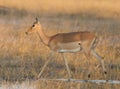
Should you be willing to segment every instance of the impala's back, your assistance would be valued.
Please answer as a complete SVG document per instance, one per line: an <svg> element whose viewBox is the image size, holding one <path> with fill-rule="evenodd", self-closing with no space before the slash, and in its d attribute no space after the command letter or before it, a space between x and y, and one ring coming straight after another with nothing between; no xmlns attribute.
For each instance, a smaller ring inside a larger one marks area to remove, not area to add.
<svg viewBox="0 0 120 89"><path fill-rule="evenodd" d="M82 49L81 45L83 44L89 46L91 43L93 39L94 41L95 35L96 34L86 31L82 32L77 32L65 33L57 34L51 37L51 39L49 43L50 48L53 50L60 52L77 52L81 50Z"/></svg>

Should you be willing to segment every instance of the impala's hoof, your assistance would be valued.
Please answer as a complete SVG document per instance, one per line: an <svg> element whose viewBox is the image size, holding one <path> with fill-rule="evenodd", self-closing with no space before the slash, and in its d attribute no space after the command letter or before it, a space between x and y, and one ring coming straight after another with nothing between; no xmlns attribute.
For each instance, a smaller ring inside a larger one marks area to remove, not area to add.
<svg viewBox="0 0 120 89"><path fill-rule="evenodd" d="M109 80L106 80L107 83Z"/></svg>
<svg viewBox="0 0 120 89"><path fill-rule="evenodd" d="M39 77L35 77L35 80L39 80Z"/></svg>
<svg viewBox="0 0 120 89"><path fill-rule="evenodd" d="M92 75L88 74L88 78L92 77L90 76Z"/></svg>
<svg viewBox="0 0 120 89"><path fill-rule="evenodd" d="M68 82L72 81L71 80L70 77L67 81Z"/></svg>
<svg viewBox="0 0 120 89"><path fill-rule="evenodd" d="M104 72L105 76L107 73L105 70Z"/></svg>

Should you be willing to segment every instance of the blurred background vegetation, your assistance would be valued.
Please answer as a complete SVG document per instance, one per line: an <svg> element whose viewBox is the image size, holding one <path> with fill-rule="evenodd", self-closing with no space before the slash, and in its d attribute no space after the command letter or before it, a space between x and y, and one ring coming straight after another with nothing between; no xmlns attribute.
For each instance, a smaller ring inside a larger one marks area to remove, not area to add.
<svg viewBox="0 0 120 89"><path fill-rule="evenodd" d="M30 1L26 0L0 0L0 13L6 14L4 13L12 12L16 11L21 12L22 15L26 15L28 12L32 14L34 13L35 14L40 14L38 15L44 14L48 15L53 14L77 14L83 16L101 17L104 18L120 18L120 1L118 0L28 0ZM5 11L2 10L5 9ZM18 14L17 12L16 14Z"/></svg>

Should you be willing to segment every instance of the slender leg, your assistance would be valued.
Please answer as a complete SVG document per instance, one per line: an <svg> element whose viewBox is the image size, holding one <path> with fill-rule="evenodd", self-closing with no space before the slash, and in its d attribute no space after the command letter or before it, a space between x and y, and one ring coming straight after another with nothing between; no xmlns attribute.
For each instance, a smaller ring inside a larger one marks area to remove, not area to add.
<svg viewBox="0 0 120 89"><path fill-rule="evenodd" d="M96 71L101 65L99 63L95 68Z"/></svg>
<svg viewBox="0 0 120 89"><path fill-rule="evenodd" d="M90 57L89 59L90 55L89 53L87 54L83 48L83 52L85 56L87 59L87 64L89 69L88 74L88 78L90 78L91 68Z"/></svg>
<svg viewBox="0 0 120 89"><path fill-rule="evenodd" d="M43 67L38 75L37 79L38 77L38 80L41 76L46 67L53 57L53 52L51 52L48 57L48 59L45 63Z"/></svg>
<svg viewBox="0 0 120 89"><path fill-rule="evenodd" d="M69 78L71 78L71 75L70 68L69 68L67 59L64 53L61 53L65 62L65 64L67 69L68 75L69 73Z"/></svg>
<svg viewBox="0 0 120 89"><path fill-rule="evenodd" d="M103 58L94 50L92 50L92 54L100 61L104 74L106 74L107 73L105 67Z"/></svg>

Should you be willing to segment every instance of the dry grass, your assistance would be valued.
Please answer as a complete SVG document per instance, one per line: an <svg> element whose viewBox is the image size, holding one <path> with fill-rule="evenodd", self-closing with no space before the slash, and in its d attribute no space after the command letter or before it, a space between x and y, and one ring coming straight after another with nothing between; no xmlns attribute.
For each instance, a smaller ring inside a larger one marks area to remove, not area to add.
<svg viewBox="0 0 120 89"><path fill-rule="evenodd" d="M2 20L0 27L1 27L0 32L0 63L0 79L1 81L5 80L10 81L23 81L27 79L35 79L37 76L42 67L46 60L50 59L45 55L48 55L50 51L49 48L45 47L39 40L39 38L36 34L32 34L28 36L25 35L25 32L28 27L32 24L33 20L28 17L26 17L22 19L17 19L11 18L11 20L7 21L7 23ZM119 26L120 22L116 20L106 19L94 19L82 18L82 19L76 16L71 17L71 15L58 17L56 15L52 17L52 18L48 16L49 17L44 17L44 16L40 18L42 24L45 32L47 32L48 35L52 35L59 32L63 32L80 31L86 30L98 33L99 37L100 36L101 40L96 50L103 56L105 57L105 62L108 73L107 75L107 79L119 80L120 78L120 63L120 59L119 61L120 55L120 39L119 41L120 35ZM93 88L100 89L104 87L109 89L109 88L113 87L117 89L119 85L114 85L104 84L100 86L96 86L93 84L85 84L57 82L44 81L44 82L40 81L36 83L35 83L38 88L36 89L42 89L40 88L49 89L50 87L53 89L61 89L68 88L75 89L80 87L81 89L88 88ZM80 79L87 79L87 74L86 76L87 70L88 68L86 63L86 59L82 53L70 54L68 53L67 55L69 63L73 76L73 78ZM67 72L65 68L64 62L60 54L56 53L54 58L49 64L42 76L44 78L67 78L68 76ZM104 79L103 74L99 68L96 72L94 68L98 63L98 61L93 57L91 60L93 70L92 75L90 79ZM16 23L13 22L15 21Z"/></svg>
<svg viewBox="0 0 120 89"><path fill-rule="evenodd" d="M12 1L4 0L0 0L0 4L5 6L14 8L16 11L10 15L10 13L2 14L0 12L0 83L3 83L3 80L13 82L19 81L24 81L28 79L32 80L36 78L41 69L45 62L45 61L49 59L47 55L49 55L50 50L41 43L38 36L36 34L32 34L28 36L25 35L25 31L30 27L34 20L33 16L39 15L39 18L45 32L47 32L47 35L51 35L62 32L83 31L88 31L95 32L100 36L100 41L96 49L105 59L105 65L107 69L108 74L106 79L111 80L120 80L120 52L120 22L118 18L120 17L119 7L120 1L118 0L116 2L113 0L100 0L102 1L94 0L63 0L51 0L37 0L36 1L30 0L27 4L28 0L10 0ZM85 84L66 82L43 81L39 81L35 82L32 81L31 86L32 88L32 83L39 89L43 88L44 89L89 89L104 89L102 88L109 89L118 89L120 85L102 84L103 85L91 84ZM88 69L88 67L86 63L86 59L82 53L71 54L67 53L68 61L72 72L73 78L80 79L87 79L86 73ZM53 59L49 64L42 76L42 78L67 78L68 76L63 60L60 54L56 53ZM104 79L102 71L101 73L101 68L96 71L95 72L94 68L99 62L92 56L91 61L93 70L91 75L92 75L90 79ZM2 86L9 85L5 82ZM34 14L29 13L34 11ZM23 87L26 84L22 83ZM20 11L17 12L18 8ZM30 14L28 16L25 14Z"/></svg>

